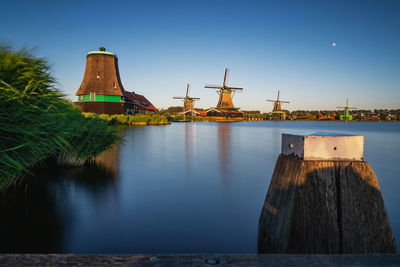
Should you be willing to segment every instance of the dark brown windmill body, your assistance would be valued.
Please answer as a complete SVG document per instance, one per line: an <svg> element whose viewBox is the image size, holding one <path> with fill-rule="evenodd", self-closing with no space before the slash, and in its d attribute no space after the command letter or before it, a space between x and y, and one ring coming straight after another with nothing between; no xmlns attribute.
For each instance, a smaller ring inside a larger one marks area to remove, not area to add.
<svg viewBox="0 0 400 267"><path fill-rule="evenodd" d="M118 59L115 53L107 52L102 46L99 51L95 51L89 52L86 58L86 62L85 73L81 84L76 94L78 97L78 102L74 103L84 112L88 112L104 114L133 114L138 112L143 113L144 111L153 112L157 109L146 99L140 105L136 98L140 97L144 98L143 96L133 93L125 91L120 78L118 63Z"/></svg>
<svg viewBox="0 0 400 267"><path fill-rule="evenodd" d="M207 116L228 117L243 117L243 113L239 109L241 108L236 108L233 103L232 98L236 91L242 91L243 88L228 86L226 85L228 72L228 69L225 69L223 84L222 86L206 85L205 88L218 89L217 93L219 94L219 99L216 107L211 109L207 112Z"/></svg>
<svg viewBox="0 0 400 267"><path fill-rule="evenodd" d="M194 101L201 99L197 97L189 97L189 89L190 85L188 83L187 85L186 96L184 97L173 97L173 99L182 99L183 101L183 109L182 113L184 114L188 113L192 116L197 114L197 113L194 109Z"/></svg>
<svg viewBox="0 0 400 267"><path fill-rule="evenodd" d="M286 114L283 110L282 112L282 103L291 103L288 101L284 101L280 100L280 91L278 90L277 100L266 100L266 101L274 103L273 110L270 114L271 119L276 120L282 120L286 119Z"/></svg>

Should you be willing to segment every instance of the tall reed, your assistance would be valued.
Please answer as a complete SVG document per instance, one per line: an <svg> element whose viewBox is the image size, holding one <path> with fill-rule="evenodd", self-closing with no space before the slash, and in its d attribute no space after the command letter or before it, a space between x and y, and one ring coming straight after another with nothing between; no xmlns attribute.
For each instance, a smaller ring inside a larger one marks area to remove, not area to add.
<svg viewBox="0 0 400 267"><path fill-rule="evenodd" d="M47 62L43 59L37 58L27 49L15 50L2 46L0 50L0 191L6 189L34 167L42 163L47 159L52 158L62 162L64 158L71 164L78 164L87 161L120 141L120 137L115 129L110 129L106 122L96 118L85 118L73 106L71 102L67 101L56 87L56 83L51 73Z"/></svg>

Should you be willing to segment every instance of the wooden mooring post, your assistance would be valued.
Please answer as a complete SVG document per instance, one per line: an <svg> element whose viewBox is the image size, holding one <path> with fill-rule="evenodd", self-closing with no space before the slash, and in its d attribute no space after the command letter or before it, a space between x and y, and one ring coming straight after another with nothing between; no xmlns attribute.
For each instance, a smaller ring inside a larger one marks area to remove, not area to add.
<svg viewBox="0 0 400 267"><path fill-rule="evenodd" d="M395 239L390 224L376 175L367 161L363 161L363 150L364 140L363 136L354 136L337 134L316 133L312 134L282 134L282 151L278 158L259 220L258 239L258 253L320 253L329 254L352 253L397 253Z"/></svg>

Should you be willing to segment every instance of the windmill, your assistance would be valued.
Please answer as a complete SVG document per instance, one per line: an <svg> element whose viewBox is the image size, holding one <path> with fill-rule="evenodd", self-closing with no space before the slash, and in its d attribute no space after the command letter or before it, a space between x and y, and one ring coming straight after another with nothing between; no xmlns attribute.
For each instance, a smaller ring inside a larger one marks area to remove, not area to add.
<svg viewBox="0 0 400 267"><path fill-rule="evenodd" d="M344 109L344 114L342 115L340 115L340 120L348 121L352 120L352 114L351 116L349 110L354 110L358 108L350 107L348 105L349 99L346 99L346 106L342 107L336 107L339 108Z"/></svg>
<svg viewBox="0 0 400 267"><path fill-rule="evenodd" d="M276 100L266 100L266 101L275 103L274 104L273 111L272 110L271 117L272 119L276 119L281 120L286 118L286 116L285 112L282 111L282 103L291 103L288 101L284 101L280 100L280 92L278 89L278 93L277 98Z"/></svg>
<svg viewBox="0 0 400 267"><path fill-rule="evenodd" d="M189 89L190 85L188 84L187 83L186 96L184 97L173 97L173 99L182 99L184 103L183 108L183 114L190 113L196 113L198 112L194 111L194 102L195 100L199 100L201 98L195 97L189 97Z"/></svg>
<svg viewBox="0 0 400 267"><path fill-rule="evenodd" d="M241 91L244 89L243 88L227 86L226 84L227 82L227 78L229 70L226 68L225 70L223 84L222 86L214 85L206 85L205 88L217 89L217 93L219 94L219 100L216 108L223 109L240 109L234 107L232 100L233 94L234 96L235 91Z"/></svg>

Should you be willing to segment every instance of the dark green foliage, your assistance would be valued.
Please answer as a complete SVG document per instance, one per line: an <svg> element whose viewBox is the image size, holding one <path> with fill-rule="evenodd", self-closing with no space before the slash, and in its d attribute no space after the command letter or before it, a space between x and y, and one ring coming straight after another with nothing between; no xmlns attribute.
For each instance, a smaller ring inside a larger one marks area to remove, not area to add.
<svg viewBox="0 0 400 267"><path fill-rule="evenodd" d="M172 106L174 107L169 107L166 109L161 109L159 112L160 115L164 115L168 117L170 117L172 115L176 115L182 113L183 109L183 107L181 106Z"/></svg>
<svg viewBox="0 0 400 267"><path fill-rule="evenodd" d="M68 159L68 163L81 163L89 160L114 144L119 142L120 138L115 129L110 129L104 121L95 118L87 119L80 114L69 101L65 100L62 95L55 87L55 82L51 75L46 61L35 57L27 50L14 51L7 47L0 47L0 186L0 190L5 189L34 167L46 159L53 158L60 162L64 159Z"/></svg>
<svg viewBox="0 0 400 267"><path fill-rule="evenodd" d="M259 112L261 111L243 111L242 110L244 119L253 120L261 120L265 119L265 116L264 115Z"/></svg>

